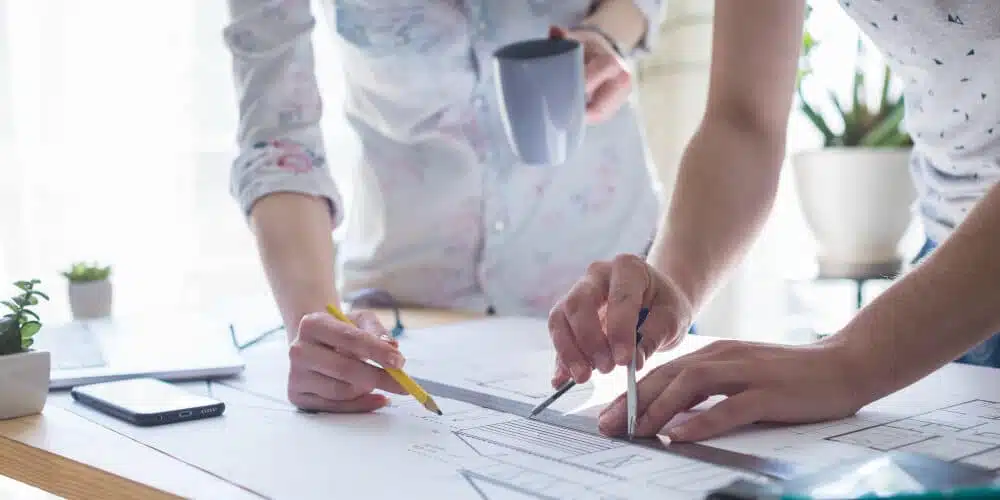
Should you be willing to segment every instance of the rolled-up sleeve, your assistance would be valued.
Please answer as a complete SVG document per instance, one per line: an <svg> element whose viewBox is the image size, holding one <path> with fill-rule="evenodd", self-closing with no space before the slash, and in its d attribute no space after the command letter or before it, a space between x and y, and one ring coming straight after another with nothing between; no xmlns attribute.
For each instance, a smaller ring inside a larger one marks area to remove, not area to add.
<svg viewBox="0 0 1000 500"><path fill-rule="evenodd" d="M309 0L229 0L230 22L223 31L224 40L232 55L233 72L239 110L238 155L231 166L230 189L245 215L249 214L255 202L263 196L277 192L296 192L325 198L330 206L333 226L338 226L343 219L340 194L329 169L320 124L322 104L315 76L313 50L310 37L315 25Z"/></svg>
<svg viewBox="0 0 1000 500"><path fill-rule="evenodd" d="M635 4L643 14L646 20L646 29L645 34L636 46L634 51L636 56L642 56L651 52L657 45L660 30L660 26L665 19L668 0L633 0Z"/></svg>

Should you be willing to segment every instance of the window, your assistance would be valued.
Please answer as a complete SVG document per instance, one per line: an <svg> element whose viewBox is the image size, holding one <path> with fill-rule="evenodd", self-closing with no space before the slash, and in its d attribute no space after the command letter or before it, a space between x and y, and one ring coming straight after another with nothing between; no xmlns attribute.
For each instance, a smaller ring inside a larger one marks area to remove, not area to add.
<svg viewBox="0 0 1000 500"><path fill-rule="evenodd" d="M63 284L57 272L75 260L99 260L115 265L116 309L130 311L244 295L248 289L267 291L249 231L228 191L229 165L235 153L236 105L231 76L231 59L221 35L228 18L227 3L184 0L156 3L110 0L96 2L0 0L0 80L0 153L3 159L0 191L0 277L6 281L38 276L55 301ZM319 77L325 103L325 129L329 149L351 152L354 142L339 119L343 88L333 41L319 9L314 39ZM346 164L336 174L346 198L351 192Z"/></svg>

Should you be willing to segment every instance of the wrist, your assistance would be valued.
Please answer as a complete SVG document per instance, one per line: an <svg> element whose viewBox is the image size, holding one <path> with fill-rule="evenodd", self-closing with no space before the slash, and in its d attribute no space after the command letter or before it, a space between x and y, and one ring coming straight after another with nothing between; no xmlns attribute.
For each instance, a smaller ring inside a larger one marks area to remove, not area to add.
<svg viewBox="0 0 1000 500"><path fill-rule="evenodd" d="M828 355L828 359L842 378L840 385L846 388L845 396L852 401L852 405L858 408L898 390L896 382L897 378L892 375L894 368L894 358L880 355L881 350L874 346L862 332L846 328L835 334L818 341L816 345Z"/></svg>
<svg viewBox="0 0 1000 500"><path fill-rule="evenodd" d="M609 40L610 45L624 57L632 53L646 34L646 17L633 0L602 0L594 9L578 26L592 30Z"/></svg>

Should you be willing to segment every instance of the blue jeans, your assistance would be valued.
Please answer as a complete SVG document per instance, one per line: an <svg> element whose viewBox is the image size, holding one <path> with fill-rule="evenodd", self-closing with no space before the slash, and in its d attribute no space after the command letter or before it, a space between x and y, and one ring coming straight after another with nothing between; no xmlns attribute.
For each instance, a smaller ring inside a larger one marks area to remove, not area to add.
<svg viewBox="0 0 1000 500"><path fill-rule="evenodd" d="M1000 333L996 333L990 338L973 348L954 361L960 363L991 367L1000 368ZM914 260L914 263L921 261L937 247L936 243L928 239Z"/></svg>

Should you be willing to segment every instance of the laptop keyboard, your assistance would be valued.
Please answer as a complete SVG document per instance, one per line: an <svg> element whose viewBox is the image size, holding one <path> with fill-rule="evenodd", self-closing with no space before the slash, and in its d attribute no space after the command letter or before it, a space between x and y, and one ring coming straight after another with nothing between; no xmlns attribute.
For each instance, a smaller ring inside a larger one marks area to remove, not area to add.
<svg viewBox="0 0 1000 500"><path fill-rule="evenodd" d="M106 362L97 335L85 327L61 329L53 338L48 339L53 369L64 370L99 367L105 366Z"/></svg>

